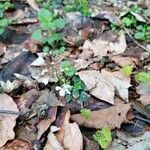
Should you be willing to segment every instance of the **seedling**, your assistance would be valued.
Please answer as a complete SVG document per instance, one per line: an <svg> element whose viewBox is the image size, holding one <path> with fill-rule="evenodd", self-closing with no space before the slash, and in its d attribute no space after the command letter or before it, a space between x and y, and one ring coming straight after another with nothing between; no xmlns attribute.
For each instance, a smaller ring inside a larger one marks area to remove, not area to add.
<svg viewBox="0 0 150 150"><path fill-rule="evenodd" d="M100 148L106 149L110 144L112 140L111 132L110 128L106 127L102 128L102 130L98 130L93 136L95 141L99 142L97 143L102 147Z"/></svg>
<svg viewBox="0 0 150 150"><path fill-rule="evenodd" d="M133 30L133 35L136 40L140 40L143 41L145 40L149 42L150 40L150 26L148 16L150 16L150 14L148 14L150 10L149 9L143 10L141 7L135 6L130 9L128 9L127 13L122 18L122 25ZM143 12L147 17L146 16L147 21L147 22L142 21L141 17L140 16Z"/></svg>
<svg viewBox="0 0 150 150"><path fill-rule="evenodd" d="M131 65L125 65L124 67L120 69L122 73L123 72L126 76L130 76L132 74L133 68Z"/></svg>
<svg viewBox="0 0 150 150"><path fill-rule="evenodd" d="M59 91L60 95L61 96L65 96L66 101L69 102L74 99L76 99L80 101L82 103L87 102L89 100L89 96L86 91L86 87L84 83L81 81L79 77L74 74L77 72L77 68L72 65L71 64L69 61L65 60L66 61L62 61L61 66L61 68L63 75L59 77L58 85L59 83L60 87L59 85L56 90Z"/></svg>
<svg viewBox="0 0 150 150"><path fill-rule="evenodd" d="M55 54L57 53L58 54L60 49L61 52L65 50L64 46L63 37L63 33L59 31L65 26L65 21L64 19L57 16L51 11L50 11L46 9L42 8L38 13L38 17L40 24L40 28L37 30L32 34L32 38L40 42L43 46L43 50L47 52L48 52L52 49L58 50L57 51Z"/></svg>
<svg viewBox="0 0 150 150"><path fill-rule="evenodd" d="M83 108L85 109L81 109L80 112L82 117L88 120L89 119L91 118L92 113L90 109L89 109Z"/></svg>

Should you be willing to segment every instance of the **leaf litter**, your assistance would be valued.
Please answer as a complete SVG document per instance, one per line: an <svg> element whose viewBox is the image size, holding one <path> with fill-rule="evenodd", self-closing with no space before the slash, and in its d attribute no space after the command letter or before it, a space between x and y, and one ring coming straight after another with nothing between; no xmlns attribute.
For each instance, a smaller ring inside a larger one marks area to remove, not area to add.
<svg viewBox="0 0 150 150"><path fill-rule="evenodd" d="M149 58L148 43L146 41L135 41L132 37L132 28L127 32L126 28L122 28L121 18L129 13L139 22L146 23L148 16L142 15L137 13L138 9L133 10L129 10L124 13L120 12L124 5L129 6L134 2L123 2L122 0L120 5L118 1L97 2L92 0L89 4L89 13L86 9L86 4L84 4L83 10L76 10L73 12L66 12L63 9L65 3L55 2L49 6L53 9L52 22L56 22L56 26L60 26L63 17L67 23L63 29L58 29L58 32L64 32L64 36L61 42L57 36L53 39L54 30L50 33L42 32L43 42L48 34L52 34L43 47L41 42L30 38L32 33L39 28L38 18L37 14L43 5L34 0L21 2L18 0L14 5L14 10L9 10L5 12L8 19L16 18L10 26L4 30L4 34L0 35L0 119L0 149L12 149L16 148L22 150L28 149L61 150L81 150L85 149L89 150L93 148L97 149L101 146L94 140L93 136L86 136L92 134L98 130L109 128L114 136L111 143L110 141L108 149L141 149L150 147L149 142L149 122L150 88L149 83L141 83L149 80ZM132 137L131 133L135 134L142 130L145 133L140 137ZM66 61L70 63L68 67L63 68L61 63ZM142 5L143 9L147 7L147 2L143 1ZM145 76L140 77L138 73L144 71ZM89 110L90 114L86 114L86 111L81 114L81 110ZM136 126L137 131L132 124L140 125L140 127ZM47 45L54 39L54 44ZM56 19L59 14L62 19ZM66 87L62 94L60 94L63 88ZM113 31L113 27L119 28ZM50 24L47 22L43 27ZM97 139L102 140L100 143L105 139ZM83 5L81 1L80 5Z"/></svg>

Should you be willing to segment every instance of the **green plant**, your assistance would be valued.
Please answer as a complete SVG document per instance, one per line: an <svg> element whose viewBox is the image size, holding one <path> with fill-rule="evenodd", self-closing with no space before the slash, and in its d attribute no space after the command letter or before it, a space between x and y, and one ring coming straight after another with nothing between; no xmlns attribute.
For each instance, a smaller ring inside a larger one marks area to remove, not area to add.
<svg viewBox="0 0 150 150"><path fill-rule="evenodd" d="M125 14L121 19L122 23L123 26L128 28L132 29L132 33L135 39L143 41L144 40L148 41L149 43L150 39L150 23L149 25L150 20L147 18L146 17L147 21L146 22L142 20L141 14L145 13L145 17L146 15L147 17L150 10L148 9L144 10L140 7L139 6L135 6L133 7L129 9L128 8Z"/></svg>
<svg viewBox="0 0 150 150"><path fill-rule="evenodd" d="M85 16L90 16L91 12L90 14L89 5L89 0L71 0L69 1L67 0L63 3L65 3L65 9L67 12L74 11L79 11Z"/></svg>
<svg viewBox="0 0 150 150"><path fill-rule="evenodd" d="M69 61L65 60L63 61L62 61L61 65L61 69L63 74L59 78L58 84L61 85L56 89L59 91L60 95L66 96L65 97L66 101L69 102L73 99L77 99L78 100L82 103L87 102L89 100L89 96L86 91L86 87L84 83L81 81L79 77L74 74L77 72L77 68L72 65L71 64Z"/></svg>
<svg viewBox="0 0 150 150"><path fill-rule="evenodd" d="M0 2L0 34L3 34L4 31L7 26L9 25L10 21L10 20L6 18L4 14L5 10L6 10L13 7L13 3L12 5L9 1L7 2L3 2L5 3Z"/></svg>
<svg viewBox="0 0 150 150"><path fill-rule="evenodd" d="M82 117L88 120L89 119L91 118L92 113L90 109L89 109L83 108L85 109L81 109L80 112Z"/></svg>
<svg viewBox="0 0 150 150"><path fill-rule="evenodd" d="M61 65L61 69L64 73L66 76L71 77L75 74L77 70L76 67L72 66L69 61L66 60L62 62Z"/></svg>
<svg viewBox="0 0 150 150"><path fill-rule="evenodd" d="M136 81L143 83L149 83L150 81L150 72L140 72L136 74L135 77Z"/></svg>
<svg viewBox="0 0 150 150"><path fill-rule="evenodd" d="M130 76L132 74L133 68L131 65L125 65L124 67L120 69L126 76Z"/></svg>
<svg viewBox="0 0 150 150"><path fill-rule="evenodd" d="M102 130L98 130L93 136L95 141L97 141L102 148L105 149L109 146L112 140L111 132L110 128L106 127L102 128Z"/></svg>
<svg viewBox="0 0 150 150"><path fill-rule="evenodd" d="M65 50L63 39L63 33L59 31L65 26L65 21L64 19L59 17L53 13L53 12L43 8L41 9L40 9L38 13L38 17L40 24L40 28L35 31L32 35L32 39L39 41L43 46L43 50L49 53L50 49L56 49L58 54L60 49L61 52Z"/></svg>

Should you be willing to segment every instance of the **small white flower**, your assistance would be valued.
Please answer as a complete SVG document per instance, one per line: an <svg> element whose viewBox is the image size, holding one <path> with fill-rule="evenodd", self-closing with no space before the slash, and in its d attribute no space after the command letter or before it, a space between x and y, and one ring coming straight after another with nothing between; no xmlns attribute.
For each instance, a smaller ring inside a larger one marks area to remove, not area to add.
<svg viewBox="0 0 150 150"><path fill-rule="evenodd" d="M64 97L66 93L66 92L63 88L59 91L59 95L62 97Z"/></svg>
<svg viewBox="0 0 150 150"><path fill-rule="evenodd" d="M61 96L65 96L67 94L71 94L71 92L70 92L72 88L73 87L67 84L63 84L62 87L58 86L55 87L56 91L59 91L59 95Z"/></svg>
<svg viewBox="0 0 150 150"><path fill-rule="evenodd" d="M57 86L55 87L56 91L60 91L61 89L61 87L59 86Z"/></svg>

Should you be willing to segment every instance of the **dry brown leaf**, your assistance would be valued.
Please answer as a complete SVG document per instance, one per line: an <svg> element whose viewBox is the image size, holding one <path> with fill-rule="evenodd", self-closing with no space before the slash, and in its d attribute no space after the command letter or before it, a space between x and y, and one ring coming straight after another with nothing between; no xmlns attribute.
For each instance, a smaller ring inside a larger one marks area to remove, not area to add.
<svg viewBox="0 0 150 150"><path fill-rule="evenodd" d="M26 0L29 5L34 9L38 11L39 9L37 3L36 4L35 0Z"/></svg>
<svg viewBox="0 0 150 150"><path fill-rule="evenodd" d="M124 67L126 65L132 65L130 66L134 67L139 64L139 62L136 58L130 57L124 57L120 55L115 55L117 56L113 56L109 58L112 60L117 64L122 67Z"/></svg>
<svg viewBox="0 0 150 150"><path fill-rule="evenodd" d="M93 61L91 60L87 60L89 61L82 59L78 59L74 60L75 64L74 65L77 69L78 70L87 68Z"/></svg>
<svg viewBox="0 0 150 150"><path fill-rule="evenodd" d="M94 54L94 56L107 56L108 52L110 52L114 54L121 54L126 50L127 46L125 36L123 33L116 39L114 40L112 36L113 33L107 33L111 35L107 35L107 39L104 39L103 36L99 38L92 41L93 42L86 41L84 45L83 46L83 53L87 53L88 51L92 51ZM81 54L82 56L82 53Z"/></svg>
<svg viewBox="0 0 150 150"><path fill-rule="evenodd" d="M96 97L107 102L111 104L114 104L114 90L115 90L113 85L112 84L105 76L105 75L102 74L98 71L92 70L89 70L85 71L80 71L78 74L80 78L85 84L87 88L90 92L90 94L91 94Z"/></svg>
<svg viewBox="0 0 150 150"><path fill-rule="evenodd" d="M9 142L3 147L2 146L1 150L32 150L32 145L28 142L22 139L14 139L13 141Z"/></svg>
<svg viewBox="0 0 150 150"><path fill-rule="evenodd" d="M9 140L10 140L14 139L15 135L14 131L13 130L16 124L16 120L18 116L19 115L9 114L0 114L0 147L1 147ZM19 111L16 104L15 103L11 97L6 94L0 94L0 110L5 110L19 112Z"/></svg>
<svg viewBox="0 0 150 150"><path fill-rule="evenodd" d="M44 148L44 150L64 150L64 149L59 142L54 134L54 133L51 132L49 133L47 138L48 138L47 142Z"/></svg>
<svg viewBox="0 0 150 150"><path fill-rule="evenodd" d="M119 71L112 72L106 71L104 68L102 71L101 69L101 73L104 74L102 75L106 77L107 75L107 78L110 82L110 84L114 85L114 86L116 90L118 95L126 102L128 102L128 88L131 86L130 81L130 77L125 75L121 72Z"/></svg>
<svg viewBox="0 0 150 150"><path fill-rule="evenodd" d="M120 128L120 125L126 120L126 116L127 112L131 109L130 104L124 104L119 102L114 106L112 106L108 108L96 111L92 111L91 118L87 120L82 117L81 114L76 114L71 116L71 119L76 122L79 124L77 125L86 126L84 127L94 128L98 129L107 126L112 129L119 128Z"/></svg>
<svg viewBox="0 0 150 150"><path fill-rule="evenodd" d="M83 150L83 138L80 130L78 125L75 123L69 123L70 115L70 111L68 111L65 115L64 121L61 125L61 129L57 132L56 136L58 140L62 145L64 149L71 150Z"/></svg>
<svg viewBox="0 0 150 150"><path fill-rule="evenodd" d="M49 109L48 116L46 120L44 117L44 119L40 121L37 125L38 131L37 139L40 139L42 135L50 126L55 120L56 119L57 107L53 107Z"/></svg>
<svg viewBox="0 0 150 150"><path fill-rule="evenodd" d="M40 93L40 92L35 89L31 89L33 90L30 90L25 93L21 95L17 98L15 99L15 103L16 102L19 109L22 110L26 108L30 108L28 107L31 106L34 101L39 97Z"/></svg>

